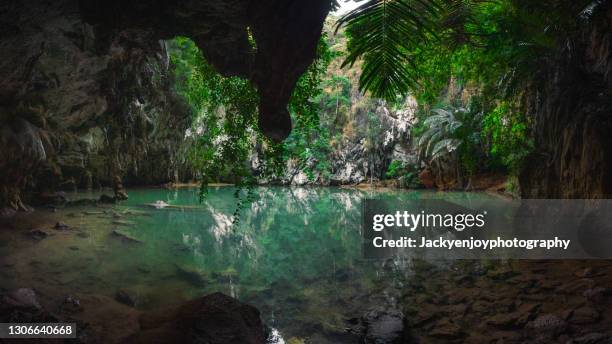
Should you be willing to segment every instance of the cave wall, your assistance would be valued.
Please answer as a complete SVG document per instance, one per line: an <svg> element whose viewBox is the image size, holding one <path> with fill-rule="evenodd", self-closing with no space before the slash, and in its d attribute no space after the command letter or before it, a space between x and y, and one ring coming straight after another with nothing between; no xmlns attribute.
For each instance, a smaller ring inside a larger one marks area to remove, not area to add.
<svg viewBox="0 0 612 344"><path fill-rule="evenodd" d="M208 61L222 74L248 78L260 92L260 126L269 137L280 140L288 135L292 125L286 107L296 81L314 58L324 19L332 5L330 0L307 1L284 0L248 1L244 0L174 1L60 0L54 1L26 0L0 3L0 204L13 209L28 209L21 200L26 195L37 195L63 189L129 184L157 184L191 176L179 151L185 130L190 124L190 109L173 93L171 68L163 40L180 35L189 36L199 45ZM256 40L256 47L249 42L249 34Z"/></svg>
<svg viewBox="0 0 612 344"><path fill-rule="evenodd" d="M151 183L165 182L174 178L167 171L186 170L176 158L174 147L181 141L184 130L191 124L189 110L172 91L169 69L169 63L164 44L143 30L125 30L116 32L105 50L99 51L99 38L91 25L83 21L79 8L75 2L33 2L8 3L2 6L2 26L0 72L2 83L0 89L2 136L0 143L0 169L4 171L0 185L2 189L0 203L16 209L26 209L21 200L23 190L34 194L111 185L114 177Z"/></svg>
<svg viewBox="0 0 612 344"><path fill-rule="evenodd" d="M580 31L563 45L555 60L550 62L538 78L542 82L535 87L528 102L535 121L534 135L536 149L528 158L519 177L522 197L529 198L607 198L612 196L612 5L603 1L595 14L589 21L584 22Z"/></svg>

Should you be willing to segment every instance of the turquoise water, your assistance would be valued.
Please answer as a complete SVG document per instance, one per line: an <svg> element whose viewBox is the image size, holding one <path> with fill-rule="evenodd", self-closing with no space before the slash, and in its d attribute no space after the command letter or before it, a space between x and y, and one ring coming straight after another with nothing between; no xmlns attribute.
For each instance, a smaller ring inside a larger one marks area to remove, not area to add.
<svg viewBox="0 0 612 344"><path fill-rule="evenodd" d="M373 305L397 306L403 284L411 277L411 261L369 261L361 258L360 219L361 200L365 197L408 199L427 198L441 198L480 202L492 197L481 193L444 193L409 191L385 191L367 192L355 189L263 187L255 189L256 200L241 211L239 224L232 224L236 203L233 187L213 187L203 203L199 203L197 189L138 189L129 191L130 199L115 206L67 208L54 215L76 230L53 232L53 236L36 243L19 236L5 238L0 253L6 258L0 281L6 288L32 286L52 295L77 293L100 294L113 297L122 289L134 299L136 308L148 309L171 304L213 292L220 291L257 306L268 324L276 328L285 340L318 336L322 338L344 331L347 319L359 316ZM158 209L146 205L158 201L165 201L170 207Z"/></svg>

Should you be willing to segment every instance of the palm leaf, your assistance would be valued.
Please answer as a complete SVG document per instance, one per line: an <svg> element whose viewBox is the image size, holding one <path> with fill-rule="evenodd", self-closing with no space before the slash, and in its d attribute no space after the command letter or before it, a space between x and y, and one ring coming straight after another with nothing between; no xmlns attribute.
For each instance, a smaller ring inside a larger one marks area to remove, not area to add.
<svg viewBox="0 0 612 344"><path fill-rule="evenodd" d="M434 35L434 16L439 10L437 0L368 0L362 5L340 18L337 25L348 24L347 33L350 38L349 43L349 52L342 66L354 64L359 58L363 59L363 66L360 78L360 91L369 90L374 96L393 101L397 95L405 95L410 88L417 85L417 75L413 67L408 51L420 41L424 39L427 33Z"/></svg>

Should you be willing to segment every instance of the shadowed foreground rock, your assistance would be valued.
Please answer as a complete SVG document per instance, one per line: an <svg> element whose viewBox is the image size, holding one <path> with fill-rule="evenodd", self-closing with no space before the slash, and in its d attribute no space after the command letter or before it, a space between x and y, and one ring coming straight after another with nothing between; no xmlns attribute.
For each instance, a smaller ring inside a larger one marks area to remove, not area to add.
<svg viewBox="0 0 612 344"><path fill-rule="evenodd" d="M184 304L175 309L145 314L141 316L140 323L142 331L125 339L124 343L192 343L215 344L264 344L266 339L259 312L255 307L241 303L234 299L221 293L214 293Z"/></svg>

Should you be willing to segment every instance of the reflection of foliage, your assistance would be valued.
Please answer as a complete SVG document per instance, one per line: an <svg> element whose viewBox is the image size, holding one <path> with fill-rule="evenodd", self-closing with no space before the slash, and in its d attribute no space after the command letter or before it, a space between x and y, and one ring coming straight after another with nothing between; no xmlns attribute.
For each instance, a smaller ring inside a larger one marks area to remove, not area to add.
<svg viewBox="0 0 612 344"><path fill-rule="evenodd" d="M236 193L239 209L243 201L240 195L241 187L247 187L247 199L250 194L249 187L252 183L249 166L245 163L250 153L253 141L262 142L266 139L256 131L258 94L247 81L236 77L226 78L221 76L204 59L194 42L186 38L178 37L172 41L171 61L175 67L177 92L185 98L195 114L194 127L190 133L191 144L189 154L193 168L199 173L202 185L201 196L205 195L208 183L219 176L227 176L240 187Z"/></svg>

